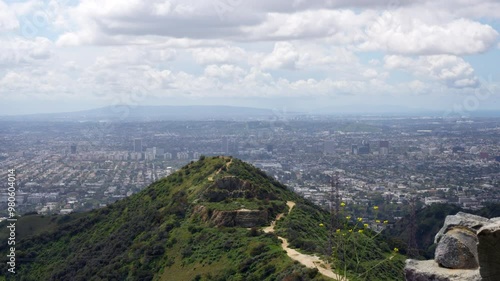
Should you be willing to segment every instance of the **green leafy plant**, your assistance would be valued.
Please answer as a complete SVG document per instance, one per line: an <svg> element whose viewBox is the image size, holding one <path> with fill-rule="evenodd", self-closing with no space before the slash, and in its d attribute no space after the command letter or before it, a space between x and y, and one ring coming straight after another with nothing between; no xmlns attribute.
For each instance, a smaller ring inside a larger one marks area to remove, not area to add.
<svg viewBox="0 0 500 281"><path fill-rule="evenodd" d="M336 228L330 232L331 249L332 253L330 257L331 266L339 275L339 281L356 280L399 280L398 275L402 276L402 262L405 258L399 254L399 249L395 248L390 251L386 243L379 239L380 233L372 231L369 224L364 222L362 217L352 218L345 210L345 203L341 202L340 212L335 215ZM387 224L389 221L381 221L377 219L378 206L374 206L375 216L375 224ZM323 223L318 227L325 227Z"/></svg>

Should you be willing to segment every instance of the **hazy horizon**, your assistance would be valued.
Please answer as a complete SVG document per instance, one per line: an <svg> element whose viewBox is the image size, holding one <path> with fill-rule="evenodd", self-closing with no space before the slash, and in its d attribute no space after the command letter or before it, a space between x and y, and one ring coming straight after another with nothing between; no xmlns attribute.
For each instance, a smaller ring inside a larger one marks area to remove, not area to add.
<svg viewBox="0 0 500 281"><path fill-rule="evenodd" d="M490 0L474 3L470 1L383 1L379 3L368 1L287 1L282 0L270 2L260 0L250 2L221 0L201 1L78 1L0 1L0 99L5 106L0 111L0 115L15 115L86 110L119 104L136 105L227 105L309 112L327 107L336 108L356 107L351 111L384 110L398 107L426 111L453 111L458 114L489 110L500 110L499 88L500 74L496 65L500 59L500 3Z"/></svg>
<svg viewBox="0 0 500 281"><path fill-rule="evenodd" d="M387 106L369 107L364 106L358 107L354 107L357 105L352 105L352 107L344 108L339 106L337 107L331 107L327 106L315 108L311 110L294 108L283 106L280 107L267 105L265 104L253 106L245 105L234 105L212 104L183 104L173 105L143 104L138 105L114 104L115 105L110 105L83 107L78 107L74 109L66 109L62 108L58 110L54 110L49 108L39 108L40 111L35 110L27 112L17 112L10 114L5 114L0 111L0 116L19 116L28 115L49 114L70 113L74 113L99 110L104 109L109 109L123 107L127 107L131 109L153 107L208 107L206 108L215 107L244 108L277 111L300 113L309 114L313 114L318 111L322 114L348 113L351 114L374 113L381 113L385 112L390 113L396 113L405 112L409 110L413 113L444 112L443 110L438 109L416 108L401 106ZM489 110L481 110L483 111L491 111ZM479 109L477 112L482 112Z"/></svg>

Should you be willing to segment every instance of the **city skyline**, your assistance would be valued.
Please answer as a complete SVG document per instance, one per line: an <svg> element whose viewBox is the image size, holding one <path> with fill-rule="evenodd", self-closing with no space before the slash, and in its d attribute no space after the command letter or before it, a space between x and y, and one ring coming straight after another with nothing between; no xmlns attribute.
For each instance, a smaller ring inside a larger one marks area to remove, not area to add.
<svg viewBox="0 0 500 281"><path fill-rule="evenodd" d="M134 106L143 105L223 105L274 108L310 112L328 108L358 107L361 112L374 108L380 111L396 107L418 110L433 110L463 112L500 109L498 90L500 76L495 61L500 61L500 3L490 0L479 3L472 1L412 1L352 2L343 0L306 2L302 1L254 1L250 2L221 0L203 1L66 1L2 1L0 5L0 52L0 100L10 106L2 109L1 115L74 111L123 104Z"/></svg>
<svg viewBox="0 0 500 281"><path fill-rule="evenodd" d="M379 199L382 192L388 201L406 198L412 194L418 194L423 204L442 202L477 208L488 202L498 201L498 168L500 161L500 151L498 145L498 117L474 118L459 122L449 122L438 117L392 117L338 118L327 116L317 120L306 118L270 123L266 121L139 121L119 122L111 126L97 127L95 122L38 122L18 122L0 121L0 128L7 145L0 147L0 158L4 167L15 167L20 185L17 202L23 203L22 211L56 212L80 211L101 206L131 195L189 163L205 156L227 155L249 162L298 192L322 205L326 204L323 192L329 189L327 175L335 171L342 173L346 189L354 188L350 196L345 196L346 201L363 204L367 192ZM5 193L0 202L7 203ZM466 195L471 191L476 197Z"/></svg>

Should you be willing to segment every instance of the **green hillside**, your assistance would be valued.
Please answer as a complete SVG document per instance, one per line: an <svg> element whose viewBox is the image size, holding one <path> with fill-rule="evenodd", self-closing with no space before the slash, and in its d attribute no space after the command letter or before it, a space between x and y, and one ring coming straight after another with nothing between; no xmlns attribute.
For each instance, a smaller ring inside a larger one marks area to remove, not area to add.
<svg viewBox="0 0 500 281"><path fill-rule="evenodd" d="M300 197L258 169L237 159L225 157L202 158L198 161L192 162L177 172L152 184L137 194L100 209L89 212L62 216L44 216L32 215L21 217L17 223L19 227L16 246L16 275L12 276L4 266L0 274L8 279L25 280L232 280L330 280L315 268L307 268L297 261L292 260L283 249L278 235L290 241L291 247L298 247L304 252L323 254L328 240L328 213ZM369 280L399 280L401 272L403 256L383 263L380 275L375 270ZM366 255L364 262L375 259L384 259L389 250L370 240L377 255ZM263 228L270 225L279 216L286 216L278 222L276 232L264 233ZM350 280L356 280L358 267L349 268ZM5 239L7 235L5 225L1 224L0 238ZM0 247L2 254L8 251L4 242ZM293 210L287 205L287 201L296 204ZM2 255L5 265L7 255ZM323 222L326 227L319 227Z"/></svg>
<svg viewBox="0 0 500 281"><path fill-rule="evenodd" d="M476 211L463 209L453 204L434 204L418 210L415 214L415 236L419 254L421 258L429 259L433 259L436 245L434 241L435 236L443 225L447 215L454 215L461 211L482 216L487 218L491 218L500 216L500 204L496 203L489 203L484 207ZM409 233L410 217L408 215L397 222L396 223L393 228L388 228L383 232L392 247L399 247L403 253L406 253L407 244Z"/></svg>

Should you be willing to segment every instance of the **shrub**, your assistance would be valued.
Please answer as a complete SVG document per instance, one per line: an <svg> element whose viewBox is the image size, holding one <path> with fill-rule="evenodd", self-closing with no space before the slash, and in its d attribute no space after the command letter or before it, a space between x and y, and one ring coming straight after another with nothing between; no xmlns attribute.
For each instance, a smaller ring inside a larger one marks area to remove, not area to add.
<svg viewBox="0 0 500 281"><path fill-rule="evenodd" d="M251 249L250 254L252 256L256 256L263 253L267 252L269 249L269 248L266 244L262 243L257 244L255 247Z"/></svg>
<svg viewBox="0 0 500 281"><path fill-rule="evenodd" d="M260 231L257 227L252 227L250 230L249 235L250 237L254 237L259 236L261 232Z"/></svg>
<svg viewBox="0 0 500 281"><path fill-rule="evenodd" d="M188 246L184 248L181 252L182 257L185 258L189 257L193 254L193 250L191 246L189 244Z"/></svg>

